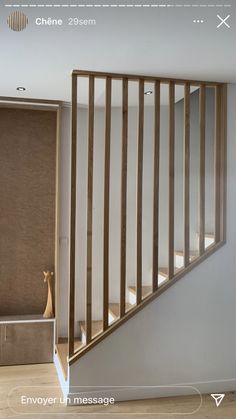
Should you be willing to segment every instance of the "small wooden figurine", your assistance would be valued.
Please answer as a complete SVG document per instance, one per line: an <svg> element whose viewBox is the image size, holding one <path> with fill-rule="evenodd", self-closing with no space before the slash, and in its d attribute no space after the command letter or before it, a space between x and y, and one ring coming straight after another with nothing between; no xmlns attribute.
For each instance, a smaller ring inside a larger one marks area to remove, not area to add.
<svg viewBox="0 0 236 419"><path fill-rule="evenodd" d="M45 318L52 318L54 317L53 308L52 288L52 282L53 272L47 271L45 272L44 270L44 282L47 282L48 286L48 290L47 303L43 316Z"/></svg>

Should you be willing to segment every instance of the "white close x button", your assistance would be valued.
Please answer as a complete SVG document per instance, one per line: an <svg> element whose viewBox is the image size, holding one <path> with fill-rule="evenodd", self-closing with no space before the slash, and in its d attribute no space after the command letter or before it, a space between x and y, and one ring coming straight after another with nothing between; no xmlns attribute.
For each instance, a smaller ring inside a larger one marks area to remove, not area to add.
<svg viewBox="0 0 236 419"><path fill-rule="evenodd" d="M223 18L219 15L217 15L217 16L220 21L220 22L217 27L218 28L219 28L223 25L224 25L228 28L230 28L230 26L227 22L227 21L230 17L230 15L229 15L224 18Z"/></svg>

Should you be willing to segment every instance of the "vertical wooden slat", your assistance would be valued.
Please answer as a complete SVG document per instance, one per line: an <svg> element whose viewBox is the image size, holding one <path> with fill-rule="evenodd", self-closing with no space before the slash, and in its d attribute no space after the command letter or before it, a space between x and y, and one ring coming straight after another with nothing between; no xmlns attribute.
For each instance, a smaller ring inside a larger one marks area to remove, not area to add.
<svg viewBox="0 0 236 419"><path fill-rule="evenodd" d="M200 106L199 111L200 121L200 182L199 205L199 252L201 256L204 253L205 249L205 118L206 109L205 101L206 103L205 85L202 84L200 87L200 100L199 104Z"/></svg>
<svg viewBox="0 0 236 419"><path fill-rule="evenodd" d="M153 194L153 266L152 273L153 271L152 285L153 293L158 287L158 270L159 262L158 257L159 235L159 177L160 155L160 82L155 80L154 95L154 171Z"/></svg>
<svg viewBox="0 0 236 419"><path fill-rule="evenodd" d="M59 270L60 266L59 255L59 248L60 226L59 222L60 218L60 186L59 182L60 170L60 165L59 167L60 160L61 126L61 104L57 111L57 128L56 133L57 131L56 148L56 184L55 221L55 277L54 275L55 281L55 318L59 318L59 296L60 298L59 289L59 281L60 275ZM56 322L55 327L55 342L58 343L58 322Z"/></svg>
<svg viewBox="0 0 236 419"><path fill-rule="evenodd" d="M137 181L137 304L141 303L142 297L142 207L143 185L143 141L144 119L144 80L140 78L139 83L139 109L138 132L138 158Z"/></svg>
<svg viewBox="0 0 236 419"><path fill-rule="evenodd" d="M88 344L91 340L92 313L92 229L93 189L93 163L94 141L94 76L89 76L89 97L88 120L88 173L87 196L87 270L86 293L86 343Z"/></svg>
<svg viewBox="0 0 236 419"><path fill-rule="evenodd" d="M123 79L122 92L122 156L122 162L121 185L121 250L120 281L120 318L125 314L126 286L126 239L127 217L127 162L128 140L128 79Z"/></svg>
<svg viewBox="0 0 236 419"><path fill-rule="evenodd" d="M68 352L70 358L74 353L74 329L75 307L75 241L76 219L76 178L77 142L77 75L72 74L72 103L71 122L72 126L71 137L71 199L70 222L70 270L69 293L69 314L68 341Z"/></svg>
<svg viewBox="0 0 236 419"><path fill-rule="evenodd" d="M186 82L185 86L184 97L184 265L186 268L189 264L189 259L190 253L189 249L190 243L189 217L190 194L189 187L189 176L190 154L190 84Z"/></svg>
<svg viewBox="0 0 236 419"><path fill-rule="evenodd" d="M221 223L221 165L221 133L222 135L221 128L221 86L216 86L215 91L215 241L216 243L220 241Z"/></svg>
<svg viewBox="0 0 236 419"><path fill-rule="evenodd" d="M106 92L105 125L105 159L104 182L104 240L103 247L104 245L103 254L103 314L103 330L105 331L108 327L108 320L109 298L109 213L110 191L110 148L111 126L111 78L107 76L106 81Z"/></svg>
<svg viewBox="0 0 236 419"><path fill-rule="evenodd" d="M168 267L168 275L170 280L174 275L174 195L175 197L174 190L174 186L175 164L175 84L171 81L169 84L169 236Z"/></svg>

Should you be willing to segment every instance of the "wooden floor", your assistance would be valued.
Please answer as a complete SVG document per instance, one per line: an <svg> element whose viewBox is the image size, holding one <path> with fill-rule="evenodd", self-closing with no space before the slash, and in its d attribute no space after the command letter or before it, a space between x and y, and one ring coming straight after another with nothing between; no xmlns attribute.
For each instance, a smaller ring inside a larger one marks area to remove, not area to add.
<svg viewBox="0 0 236 419"><path fill-rule="evenodd" d="M183 419L190 416L188 413L193 412L199 405L199 396L194 396L156 399L130 402L121 402L109 407L99 406L67 407L58 403L44 407L40 406L25 407L19 403L21 396L25 394L33 396L55 397L59 400L62 395L59 387L55 368L53 364L43 364L39 365L34 365L7 367L0 367L0 419L10 418L29 419L33 418L40 419L66 418L71 419L107 419L111 418L124 419L131 418L148 419ZM203 395L202 405L200 409L191 415L191 418L198 419L236 419L236 393L228 393L219 408L216 407L211 397L207 395ZM11 409L12 407L19 413L17 414ZM174 413L179 411L179 415Z"/></svg>

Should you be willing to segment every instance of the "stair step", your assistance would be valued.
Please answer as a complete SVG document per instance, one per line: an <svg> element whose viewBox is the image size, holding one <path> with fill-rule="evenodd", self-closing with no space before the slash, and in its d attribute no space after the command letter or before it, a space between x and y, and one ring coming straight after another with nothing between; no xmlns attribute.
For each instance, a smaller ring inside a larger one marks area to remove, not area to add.
<svg viewBox="0 0 236 419"><path fill-rule="evenodd" d="M120 317L120 304L118 303L110 303L109 306L109 325L113 323L115 321ZM103 330L103 321L101 320L93 320L92 323L92 328L91 333L93 338L94 337L100 334ZM86 340L86 322L84 321L79 321L79 323L81 331L82 338L81 339L81 343L85 344ZM132 304L128 303L126 303L126 312L130 310L133 306Z"/></svg>
<svg viewBox="0 0 236 419"><path fill-rule="evenodd" d="M166 267L161 267L158 272L158 286L162 285L164 283L168 280L168 268Z"/></svg>
<svg viewBox="0 0 236 419"><path fill-rule="evenodd" d="M205 248L207 248L214 244L215 242L215 237L214 233L205 233L205 241L204 239L205 244ZM197 233L197 234L199 238L199 233Z"/></svg>
<svg viewBox="0 0 236 419"><path fill-rule="evenodd" d="M181 250L177 250L179 251L175 251L175 264L176 270L180 269L184 267L184 252ZM195 258L197 258L199 256L199 252L194 250L190 251L190 255L189 259L191 263Z"/></svg>
<svg viewBox="0 0 236 419"><path fill-rule="evenodd" d="M199 254L200 253L196 250L197 251L190 251L190 260L192 260L196 258ZM184 257L184 252L181 250L177 250L179 251L175 251L175 254L179 256Z"/></svg>
<svg viewBox="0 0 236 419"><path fill-rule="evenodd" d="M184 267L184 252L181 250L179 250L175 252L175 265L177 269L180 269ZM215 242L215 237L213 233L205 233L205 248L207 248L214 244ZM198 250L191 250L190 253L190 262L191 262L200 255ZM199 238L199 233L197 233L197 234Z"/></svg>
<svg viewBox="0 0 236 419"><path fill-rule="evenodd" d="M205 233L205 237L214 239L214 233Z"/></svg>
<svg viewBox="0 0 236 419"><path fill-rule="evenodd" d="M161 285L168 280L168 268L166 267L161 267L158 272L158 283L159 287ZM129 290L128 297L129 303L132 305L136 304L136 286L131 286L129 287L128 288L128 292ZM142 286L142 299L146 298L148 295L152 294L152 288L151 284L150 286L144 285L146 286Z"/></svg>
<svg viewBox="0 0 236 419"><path fill-rule="evenodd" d="M120 316L120 303L109 303L109 324L110 324L117 320ZM136 286L129 286L127 294L128 298L128 302L126 304L126 312L132 309L136 302ZM175 273L184 267L184 252L181 250L176 250L175 253ZM103 320L93 320L92 323L92 329L91 333L93 338L103 332ZM158 273L158 285L160 285L168 280L168 267L160 267ZM152 294L152 285L142 285L142 299L145 299L147 296ZM80 321L79 324L80 325L82 338L81 339L81 344L84 344L86 341L86 325L85 321ZM214 234L206 233L205 236L205 246L207 247L214 243ZM199 256L198 250L191 250L190 253L190 263ZM210 244L206 245L206 241L207 239L211 241Z"/></svg>
<svg viewBox="0 0 236 419"><path fill-rule="evenodd" d="M136 296L136 286L130 286L129 288L128 286L128 291L127 295L129 303L133 305L135 305L137 301ZM152 286L142 286L142 299L146 298L146 297L152 293Z"/></svg>
<svg viewBox="0 0 236 419"><path fill-rule="evenodd" d="M148 295L152 293L152 286L142 286L142 298L144 298L148 296ZM136 296L136 286L131 286L127 288L129 289L128 290Z"/></svg>
<svg viewBox="0 0 236 419"><path fill-rule="evenodd" d="M114 319L113 321L120 317L120 304L118 303L110 303L109 306L109 311L111 315ZM132 304L128 303L127 302L125 306L126 312L130 310L133 306Z"/></svg>
<svg viewBox="0 0 236 419"><path fill-rule="evenodd" d="M103 321L101 320L93 320L92 323L92 328L91 333L93 338L94 337L101 333L103 330ZM81 327L82 339L82 343L85 343L86 333L86 322L84 321L79 321L80 329Z"/></svg>
<svg viewBox="0 0 236 419"><path fill-rule="evenodd" d="M162 277L168 278L168 268L166 267L161 267L159 270L159 275L164 276Z"/></svg>

